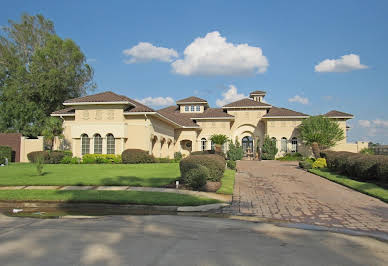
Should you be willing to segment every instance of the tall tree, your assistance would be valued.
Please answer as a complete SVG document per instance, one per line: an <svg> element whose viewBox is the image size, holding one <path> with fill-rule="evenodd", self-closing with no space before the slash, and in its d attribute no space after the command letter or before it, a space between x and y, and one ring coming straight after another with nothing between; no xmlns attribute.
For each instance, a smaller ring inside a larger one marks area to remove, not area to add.
<svg viewBox="0 0 388 266"><path fill-rule="evenodd" d="M63 40L55 34L53 22L46 19L41 15L31 16L23 13L20 23L10 20L8 27L3 27L0 33L0 131L11 132L20 132L26 135L33 136L41 134L45 119L54 111L60 108L64 100L84 95L88 90L93 89L95 85L92 81L93 70L86 62L86 58L78 46L70 39Z"/></svg>
<svg viewBox="0 0 388 266"><path fill-rule="evenodd" d="M332 147L338 142L345 138L343 130L339 126L337 122L323 116L312 116L302 121L299 127L300 135L302 139L305 144L311 147L315 157L318 158L320 157L320 150Z"/></svg>
<svg viewBox="0 0 388 266"><path fill-rule="evenodd" d="M63 139L63 132L62 121L60 118L54 117L47 117L45 121L42 132L42 134L44 137L46 143L50 146L50 150L53 150L54 142L56 137L60 138L58 139Z"/></svg>

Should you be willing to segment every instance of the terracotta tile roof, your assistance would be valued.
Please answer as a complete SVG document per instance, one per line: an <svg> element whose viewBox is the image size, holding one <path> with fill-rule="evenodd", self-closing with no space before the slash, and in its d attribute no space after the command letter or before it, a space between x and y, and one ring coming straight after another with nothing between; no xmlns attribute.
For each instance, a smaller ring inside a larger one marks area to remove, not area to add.
<svg viewBox="0 0 388 266"><path fill-rule="evenodd" d="M207 103L207 101L198 97L192 96L187 98L186 98L176 101L178 103L185 103L194 102Z"/></svg>
<svg viewBox="0 0 388 266"><path fill-rule="evenodd" d="M198 125L194 123L191 119L191 114L187 113L180 113L179 107L175 106L171 106L158 110L157 112L163 116L182 126L187 127L199 127Z"/></svg>
<svg viewBox="0 0 388 266"><path fill-rule="evenodd" d="M231 115L224 112L222 108L208 108L202 113L195 113L191 114L191 117L194 118L231 118L235 117Z"/></svg>
<svg viewBox="0 0 388 266"><path fill-rule="evenodd" d="M223 108L234 107L271 107L271 105L261 102L255 101L251 99L247 98L245 98L228 104L224 106L223 107Z"/></svg>
<svg viewBox="0 0 388 266"><path fill-rule="evenodd" d="M323 115L326 117L347 117L352 118L353 116L354 115L342 112L335 110L331 110L333 111L329 111L329 112Z"/></svg>
<svg viewBox="0 0 388 266"><path fill-rule="evenodd" d="M261 94L259 95L264 94L265 96L266 92L265 91L261 91L257 90L252 92L251 91L250 95L255 94Z"/></svg>
<svg viewBox="0 0 388 266"><path fill-rule="evenodd" d="M265 117L279 117L290 116L292 117L297 116L304 117L309 116L309 115L299 112L294 111L289 109L276 107L273 106L266 115L262 116Z"/></svg>
<svg viewBox="0 0 388 266"><path fill-rule="evenodd" d="M59 110L53 112L52 114L58 114L62 115L67 114L75 114L75 109L73 107L69 107L67 108L66 108Z"/></svg>
<svg viewBox="0 0 388 266"><path fill-rule="evenodd" d="M120 95L110 91L100 93L86 96L68 100L65 101L66 104L77 103L99 102L103 103L104 102L128 102L136 106L131 106L126 109L125 112L154 112L154 110L132 99L122 95Z"/></svg>

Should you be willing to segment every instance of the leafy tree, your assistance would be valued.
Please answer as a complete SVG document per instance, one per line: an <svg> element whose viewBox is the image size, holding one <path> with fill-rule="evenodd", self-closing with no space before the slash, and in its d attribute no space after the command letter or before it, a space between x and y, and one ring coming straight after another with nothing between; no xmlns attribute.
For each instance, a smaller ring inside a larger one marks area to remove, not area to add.
<svg viewBox="0 0 388 266"><path fill-rule="evenodd" d="M44 140L49 144L50 148L50 150L53 150L53 148L55 137L60 137L58 138L63 139L63 134L62 120L58 118L54 117L49 117L47 118L46 118L42 132L43 137L44 135Z"/></svg>
<svg viewBox="0 0 388 266"><path fill-rule="evenodd" d="M301 138L306 145L311 147L316 158L320 158L320 150L332 147L339 141L344 140L344 132L335 121L320 115L321 116L312 116L302 121L302 123L299 127L300 134Z"/></svg>
<svg viewBox="0 0 388 266"><path fill-rule="evenodd" d="M60 109L64 100L84 95L89 90L93 89L95 85L92 81L93 71L91 67L86 64L86 59L78 46L70 39L63 40L55 34L54 23L46 19L41 15L31 16L27 14L22 14L20 23L9 20L9 26L3 27L0 32L0 131L9 132L20 132L29 136L36 136L40 134L46 118L54 111Z"/></svg>
<svg viewBox="0 0 388 266"><path fill-rule="evenodd" d="M278 150L276 146L276 141L272 139L268 136L267 135L264 139L263 145L262 148L262 159L265 160L274 160Z"/></svg>

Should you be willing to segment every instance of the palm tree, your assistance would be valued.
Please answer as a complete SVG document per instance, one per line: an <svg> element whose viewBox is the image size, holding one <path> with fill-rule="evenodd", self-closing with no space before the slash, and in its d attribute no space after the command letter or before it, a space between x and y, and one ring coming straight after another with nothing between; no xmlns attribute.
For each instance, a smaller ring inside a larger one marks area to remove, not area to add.
<svg viewBox="0 0 388 266"><path fill-rule="evenodd" d="M54 117L48 117L45 121L43 128L42 133L46 142L50 145L50 150L53 150L54 143L55 137L59 137L61 140L63 137L62 131L63 133L62 121L61 119Z"/></svg>

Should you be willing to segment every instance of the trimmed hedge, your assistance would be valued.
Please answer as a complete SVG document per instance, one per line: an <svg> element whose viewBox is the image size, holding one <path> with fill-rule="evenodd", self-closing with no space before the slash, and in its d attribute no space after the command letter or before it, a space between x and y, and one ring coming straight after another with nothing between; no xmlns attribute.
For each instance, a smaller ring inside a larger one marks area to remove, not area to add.
<svg viewBox="0 0 388 266"><path fill-rule="evenodd" d="M129 163L133 164L146 163L154 163L155 161L154 157L151 155L146 151L139 149L128 149L123 151L121 156L122 158L122 163Z"/></svg>
<svg viewBox="0 0 388 266"><path fill-rule="evenodd" d="M325 151L321 153L322 157L326 159L327 163L327 167L331 170L345 175L350 177L354 177L362 181L379 180L380 182L388 184L388 156L380 155L375 155L365 154L346 152L341 152Z"/></svg>
<svg viewBox="0 0 388 266"><path fill-rule="evenodd" d="M5 158L9 159L8 160L8 162L11 162L12 156L12 148L8 146L0 146L0 164L4 164L5 162Z"/></svg>
<svg viewBox="0 0 388 266"><path fill-rule="evenodd" d="M213 154L218 155L224 158L225 158L225 153L221 152L218 152L214 150L207 150L203 151L199 151L191 152L190 156L191 155L206 155Z"/></svg>
<svg viewBox="0 0 388 266"><path fill-rule="evenodd" d="M216 155L193 155L195 156L190 156L180 161L181 180L184 181L185 177L187 173L190 169L196 168L200 165L205 166L209 171L209 175L208 180L217 182L220 181L224 174L225 168L226 163L224 158L220 156Z"/></svg>
<svg viewBox="0 0 388 266"><path fill-rule="evenodd" d="M209 176L209 171L207 167L198 164L196 168L189 169L182 180L186 185L190 186L193 190L198 190L205 185Z"/></svg>
<svg viewBox="0 0 388 266"><path fill-rule="evenodd" d="M84 154L82 158L82 163L85 164L111 164L109 163L117 164L121 163L121 155L107 154Z"/></svg>
<svg viewBox="0 0 388 266"><path fill-rule="evenodd" d="M49 151L35 151L27 154L27 156L28 160L32 163L34 163L38 162L38 159L41 158L43 159L43 163L50 163Z"/></svg>

